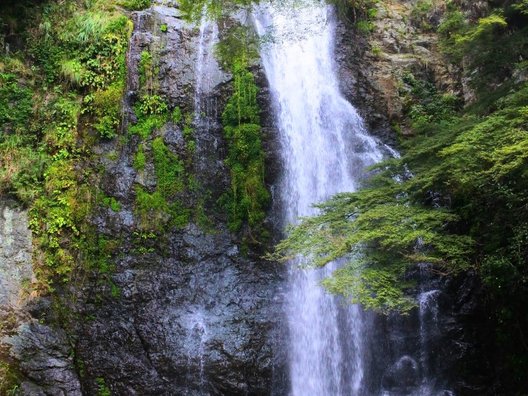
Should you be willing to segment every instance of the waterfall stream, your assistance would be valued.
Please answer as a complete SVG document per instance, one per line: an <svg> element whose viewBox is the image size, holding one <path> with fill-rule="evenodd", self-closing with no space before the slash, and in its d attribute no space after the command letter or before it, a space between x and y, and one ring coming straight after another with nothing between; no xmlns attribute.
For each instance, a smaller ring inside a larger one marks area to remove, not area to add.
<svg viewBox="0 0 528 396"><path fill-rule="evenodd" d="M214 54L214 47L219 40L219 33L217 23L209 20L206 11L204 10L199 27L198 45L196 58L195 71L196 80L195 84L194 101L194 119L195 123L207 122L208 119L214 119L218 117L216 105L211 103L211 99L207 100L206 96L211 93L216 84L215 75L219 67Z"/></svg>
<svg viewBox="0 0 528 396"><path fill-rule="evenodd" d="M295 223L299 217L315 214L313 204L322 201L339 192L354 191L363 175L365 167L381 160L383 156L381 145L367 134L361 118L355 109L340 93L336 69L333 63L334 21L331 9L319 1L296 1L260 7L255 14L255 23L259 34L268 44L262 50L263 63L272 92L282 149L282 157L285 168L281 188L285 223ZM320 280L329 275L337 264L318 270L299 268L300 261L290 263L286 313L288 318L289 336L289 363L292 395L364 395L363 385L364 367L363 357L364 337L362 313L358 307L344 304L339 298L329 295L319 285Z"/></svg>

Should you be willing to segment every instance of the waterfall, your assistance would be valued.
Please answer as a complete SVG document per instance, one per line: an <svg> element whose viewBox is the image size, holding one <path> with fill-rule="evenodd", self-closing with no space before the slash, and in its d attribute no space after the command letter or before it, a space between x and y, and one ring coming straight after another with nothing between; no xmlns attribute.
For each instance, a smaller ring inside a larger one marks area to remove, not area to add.
<svg viewBox="0 0 528 396"><path fill-rule="evenodd" d="M208 17L205 8L200 22L197 52L195 67L195 84L194 101L195 123L206 122L207 118L216 119L218 116L215 103L209 103L213 100L206 97L208 96L216 85L215 76L219 67L216 59L214 55L214 46L219 40L219 35L218 24L214 21L210 21Z"/></svg>
<svg viewBox="0 0 528 396"><path fill-rule="evenodd" d="M367 134L362 120L355 108L340 93L336 70L333 62L334 22L331 8L318 1L296 1L292 0L257 8L255 15L256 30L267 44L262 50L262 60L272 93L280 137L282 156L285 169L281 189L285 223L295 223L299 217L315 214L313 204L324 200L339 192L354 191L363 175L365 167L381 160L383 156L380 144ZM338 298L327 294L318 283L339 265L333 264L323 269L299 269L302 260L290 263L289 278L289 291L286 298L289 333L289 364L291 380L291 394L295 396L316 395L364 395L363 328L362 313L358 307L347 305Z"/></svg>
<svg viewBox="0 0 528 396"><path fill-rule="evenodd" d="M188 367L199 367L199 376L198 380L199 388L202 394L206 391L204 388L206 383L205 368L205 350L209 335L205 315L200 308L193 310L195 308L189 308L190 311L188 315L183 317L183 322L185 325L187 334L187 338L185 344L188 349L187 353L188 363ZM188 375L190 381L196 382L195 372L190 372Z"/></svg>

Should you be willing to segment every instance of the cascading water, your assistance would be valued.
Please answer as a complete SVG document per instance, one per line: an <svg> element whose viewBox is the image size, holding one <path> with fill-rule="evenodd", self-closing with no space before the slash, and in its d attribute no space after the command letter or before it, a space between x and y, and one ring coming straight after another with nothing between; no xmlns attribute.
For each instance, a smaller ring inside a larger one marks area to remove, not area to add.
<svg viewBox="0 0 528 396"><path fill-rule="evenodd" d="M204 356L206 344L208 340L208 329L205 317L201 311L198 310L194 312L191 312L188 316L184 318L184 323L186 324L187 338L185 345L189 348L188 355L188 367L199 367L199 388L203 394L205 381L205 360ZM190 380L195 382L195 377Z"/></svg>
<svg viewBox="0 0 528 396"><path fill-rule="evenodd" d="M204 12L200 22L199 30L197 56L196 59L195 74L196 78L195 83L194 110L195 114L195 122L198 123L212 119L216 119L218 115L216 112L216 105L212 104L206 97L216 85L215 76L216 71L219 70L218 64L214 55L214 47L219 39L218 23L209 20L205 11Z"/></svg>
<svg viewBox="0 0 528 396"><path fill-rule="evenodd" d="M259 8L255 14L255 22L259 36L268 38L269 43L262 51L263 64L272 90L282 148L282 155L285 168L281 189L285 223L295 223L299 217L314 214L313 204L322 201L339 192L354 191L363 175L365 167L383 158L381 145L367 134L362 120L352 105L345 100L339 90L337 76L333 62L334 23L331 9L321 1L293 1ZM319 282L331 273L335 266L317 270L303 270L298 268L299 262L293 262L289 272L289 292L286 296L290 338L289 360L292 395L363 395L363 346L362 313L358 307L344 304L336 297L329 295L320 287Z"/></svg>

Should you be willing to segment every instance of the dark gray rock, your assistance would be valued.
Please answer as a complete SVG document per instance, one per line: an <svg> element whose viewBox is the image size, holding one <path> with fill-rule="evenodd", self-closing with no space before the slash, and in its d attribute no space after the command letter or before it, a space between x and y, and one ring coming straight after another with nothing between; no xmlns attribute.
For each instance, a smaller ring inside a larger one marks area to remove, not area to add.
<svg viewBox="0 0 528 396"><path fill-rule="evenodd" d="M3 341L11 346L10 356L17 360L26 378L22 383L21 388L24 395L31 396L39 396L43 395L50 396L73 396L82 395L80 383L74 367L72 352L66 335L63 331L51 328L40 324L33 320L20 326L16 335L4 339Z"/></svg>
<svg viewBox="0 0 528 396"><path fill-rule="evenodd" d="M397 393L408 394L418 386L419 382L419 367L417 362L409 356L403 356L384 373L382 380L382 385L385 390L392 393L397 392Z"/></svg>
<svg viewBox="0 0 528 396"><path fill-rule="evenodd" d="M198 190L186 192L182 198L186 206L192 207L202 202L211 224L205 229L192 224L183 229L169 229L144 242L134 236L141 232L133 216L134 192L136 184L152 190L157 182L151 162L138 174L131 165L138 142L134 137L127 145L102 148L117 151L118 161L103 163L107 172L102 183L106 194L116 197L124 206L118 214L108 210L101 211L94 220L99 232L110 238L120 238L119 248L115 255L116 269L110 280L119 290L119 297L113 297L108 283L93 279L81 290L74 291L79 301L72 307L82 320L73 322L76 356L83 364L83 389L86 394L94 394L98 388L98 377L117 395L268 395L284 377L284 356L280 351L282 314L281 291L283 276L283 266L263 260L251 250L244 256L236 235L232 235L225 225L226 216L216 202L230 186L229 172L224 163L227 150L220 121L222 110L231 92L229 74L221 70L215 60L209 60L207 88L198 99L201 117L193 121L193 139L197 142L190 171L198 183ZM148 49L159 64L159 93L167 99L170 108L179 107L186 114L192 113L197 103L195 95L198 29L182 21L176 8L157 5L148 10L134 14L135 29L132 35L128 64L129 70L127 104L129 124L135 122L131 108L138 97L139 81L136 75L141 52ZM277 152L272 143L274 133L265 78L259 68L255 66L258 82L264 86L258 98L263 110L264 143L268 153ZM180 127L169 121L155 136L162 136L169 149L183 159L189 156ZM265 177L270 186L277 178L273 170ZM160 32L160 25L167 24L167 33ZM150 158L150 150L146 144L146 155Z"/></svg>

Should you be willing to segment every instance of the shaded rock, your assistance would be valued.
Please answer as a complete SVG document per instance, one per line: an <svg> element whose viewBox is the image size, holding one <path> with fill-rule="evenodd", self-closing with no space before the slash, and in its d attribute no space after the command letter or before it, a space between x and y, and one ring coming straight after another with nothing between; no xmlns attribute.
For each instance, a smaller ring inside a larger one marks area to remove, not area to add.
<svg viewBox="0 0 528 396"><path fill-rule="evenodd" d="M26 211L17 207L15 202L0 200L0 309L15 308L19 306L21 298L20 294L23 284L31 281L34 277L32 269L32 238L31 233L28 227L28 215Z"/></svg>
<svg viewBox="0 0 528 396"><path fill-rule="evenodd" d="M417 362L409 356L403 356L386 371L382 379L382 385L385 390L390 392L409 393L415 388L416 388L419 382L419 368Z"/></svg>
<svg viewBox="0 0 528 396"><path fill-rule="evenodd" d="M58 395L71 396L82 395L80 384L74 366L71 350L66 336L63 331L49 328L33 320L21 325L15 336L5 337L1 341L11 346L10 356L17 360L26 378L22 383L21 387L25 395L32 396L48 395L53 396Z"/></svg>

